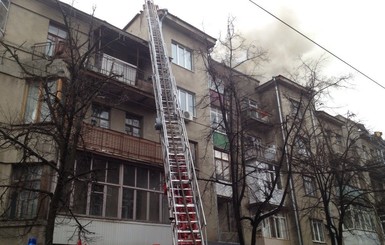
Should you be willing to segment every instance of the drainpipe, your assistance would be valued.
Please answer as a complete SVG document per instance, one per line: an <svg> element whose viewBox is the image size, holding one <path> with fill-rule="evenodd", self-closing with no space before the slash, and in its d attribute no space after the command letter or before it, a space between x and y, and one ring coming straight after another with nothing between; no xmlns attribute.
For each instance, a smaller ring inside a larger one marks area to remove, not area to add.
<svg viewBox="0 0 385 245"><path fill-rule="evenodd" d="M299 216L297 208L297 202L293 186L293 182L292 175L289 180L290 194L293 201L293 207L295 214L295 221L297 229L298 241L299 241L298 245L303 245L303 241L301 228L299 220ZM278 81L277 83L276 77L272 77L275 84L275 90L277 103L280 122L281 126L281 130L283 142L285 142L286 138L284 131L283 121L282 108L281 102L280 93L278 86ZM286 158L287 167L289 167L290 162L289 164L288 158ZM287 144L285 147L285 151L287 152Z"/></svg>

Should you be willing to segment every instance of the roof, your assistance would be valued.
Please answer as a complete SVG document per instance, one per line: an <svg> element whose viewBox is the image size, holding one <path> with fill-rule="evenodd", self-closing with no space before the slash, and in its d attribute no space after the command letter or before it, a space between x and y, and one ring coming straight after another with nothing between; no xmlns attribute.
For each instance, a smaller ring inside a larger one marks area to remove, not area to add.
<svg viewBox="0 0 385 245"><path fill-rule="evenodd" d="M333 116L329 114L324 111L315 111L316 116L321 118L330 122L341 126L345 124L340 118Z"/></svg>
<svg viewBox="0 0 385 245"><path fill-rule="evenodd" d="M107 22L96 17L86 13L68 4L61 1L59 1L60 5L65 8L75 12L72 14L77 18L81 20L84 20L89 21L91 18L97 24L96 27L105 27L119 34L120 35L128 38L142 44L143 45L148 46L148 42L147 41L136 36L126 32L119 28ZM58 8L57 1L55 0L36 0L53 8Z"/></svg>
<svg viewBox="0 0 385 245"><path fill-rule="evenodd" d="M159 12L157 13L162 14L165 16L163 20L164 21L171 26L172 26L176 29L198 41L204 43L206 43L209 48L211 48L215 46L217 40L213 37L204 32L185 21L174 15L169 12L165 9L161 9L157 11ZM133 19L131 19L123 29L124 30L125 30L142 15L145 13L142 10L141 12L135 15Z"/></svg>
<svg viewBox="0 0 385 245"><path fill-rule="evenodd" d="M256 88L257 91L261 92L266 90L272 87L277 83L281 85L289 88L295 90L303 92L306 94L309 93L309 88L308 88L297 83L287 78L282 75L277 75L279 76L274 76L272 79Z"/></svg>

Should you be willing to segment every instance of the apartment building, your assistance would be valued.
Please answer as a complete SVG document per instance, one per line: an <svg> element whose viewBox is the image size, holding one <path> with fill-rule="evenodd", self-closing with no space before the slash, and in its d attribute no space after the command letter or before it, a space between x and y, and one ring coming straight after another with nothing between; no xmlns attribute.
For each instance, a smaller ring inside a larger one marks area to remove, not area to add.
<svg viewBox="0 0 385 245"><path fill-rule="evenodd" d="M13 0L1 2L0 29L3 55L0 70L0 81L5 89L0 90L0 127L1 133L0 164L0 244L26 244L30 237L36 237L39 244L43 244L53 197L60 184L65 183L59 198L52 244L76 244L79 239L88 244L172 244L172 238L167 201L164 192L163 160L158 131L154 128L156 108L152 84L152 69L148 43L147 17L140 11L122 30L71 7L51 0ZM164 38L178 89L177 93L184 116L191 149L200 183L207 225L206 233L209 244L229 244L240 243L234 215L231 164L231 157L235 158L232 146L244 141L235 164L245 164L246 191L239 208L241 215L252 217L259 210L264 214L279 207L278 211L261 221L255 233L257 244L276 245L303 244L332 244L325 228L325 214L319 206L310 213L306 207L317 202L321 196L314 177L310 172L289 174L291 164L298 162L317 148L312 142L314 134L299 136L300 128L321 130L317 125L326 125L335 147L344 149L343 142L350 134L346 126L349 119L314 110L309 89L279 75L264 83L233 70L218 62L214 62L215 73L208 72L204 54L215 45L217 40L163 9L159 9ZM375 244L382 240L375 217L384 216L381 175L377 171L356 180L365 182L355 187L361 188L369 183L378 189L372 201L378 206L375 213L352 210L352 226L345 229L345 244L353 244L359 238L362 244ZM384 143L379 134L373 136L361 125L354 124L360 154L369 162L383 161ZM240 107L230 111L241 124L237 129L242 134L234 141L230 138L224 122L230 112L222 110L226 107L227 87L231 81L236 82ZM242 227L248 245L252 240L252 227L246 224ZM62 128L69 130L68 138L61 132ZM299 133L288 134L288 129ZM68 127L69 122L77 127ZM60 181L61 174L67 177ZM63 170L61 164L67 164Z"/></svg>

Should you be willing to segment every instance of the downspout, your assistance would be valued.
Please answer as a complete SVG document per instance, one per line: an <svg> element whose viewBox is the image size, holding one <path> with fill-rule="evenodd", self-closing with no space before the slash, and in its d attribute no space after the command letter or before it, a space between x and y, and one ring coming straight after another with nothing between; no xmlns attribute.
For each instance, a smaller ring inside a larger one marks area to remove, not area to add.
<svg viewBox="0 0 385 245"><path fill-rule="evenodd" d="M303 245L302 231L301 228L299 220L299 216L297 208L297 202L294 191L293 184L293 182L292 175L289 180L290 194L293 201L293 207L295 214L295 221L297 228L297 232L299 244L297 245ZM277 77L273 77L273 80L275 84L275 90L278 108L279 117L281 126L281 130L283 142L287 141L286 140L286 137L284 133L283 118L282 112L282 108L280 96L280 92L278 88L278 84L276 78ZM287 167L289 167L290 162L289 164L288 158L286 158ZM287 153L287 145L285 145L285 150Z"/></svg>

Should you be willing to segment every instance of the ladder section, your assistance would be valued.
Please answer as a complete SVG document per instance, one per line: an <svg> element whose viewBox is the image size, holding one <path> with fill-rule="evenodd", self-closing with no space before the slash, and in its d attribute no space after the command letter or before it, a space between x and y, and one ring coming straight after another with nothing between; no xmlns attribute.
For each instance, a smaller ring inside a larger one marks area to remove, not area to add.
<svg viewBox="0 0 385 245"><path fill-rule="evenodd" d="M150 49L152 64L154 75L153 83L156 102L158 123L161 131L161 138L163 153L168 202L170 211L170 218L173 234L173 245L205 245L204 234L205 220L197 180L188 141L184 120L182 116L177 96L177 89L170 65L163 39L159 17L157 8L152 0L145 0L145 10L149 27Z"/></svg>

